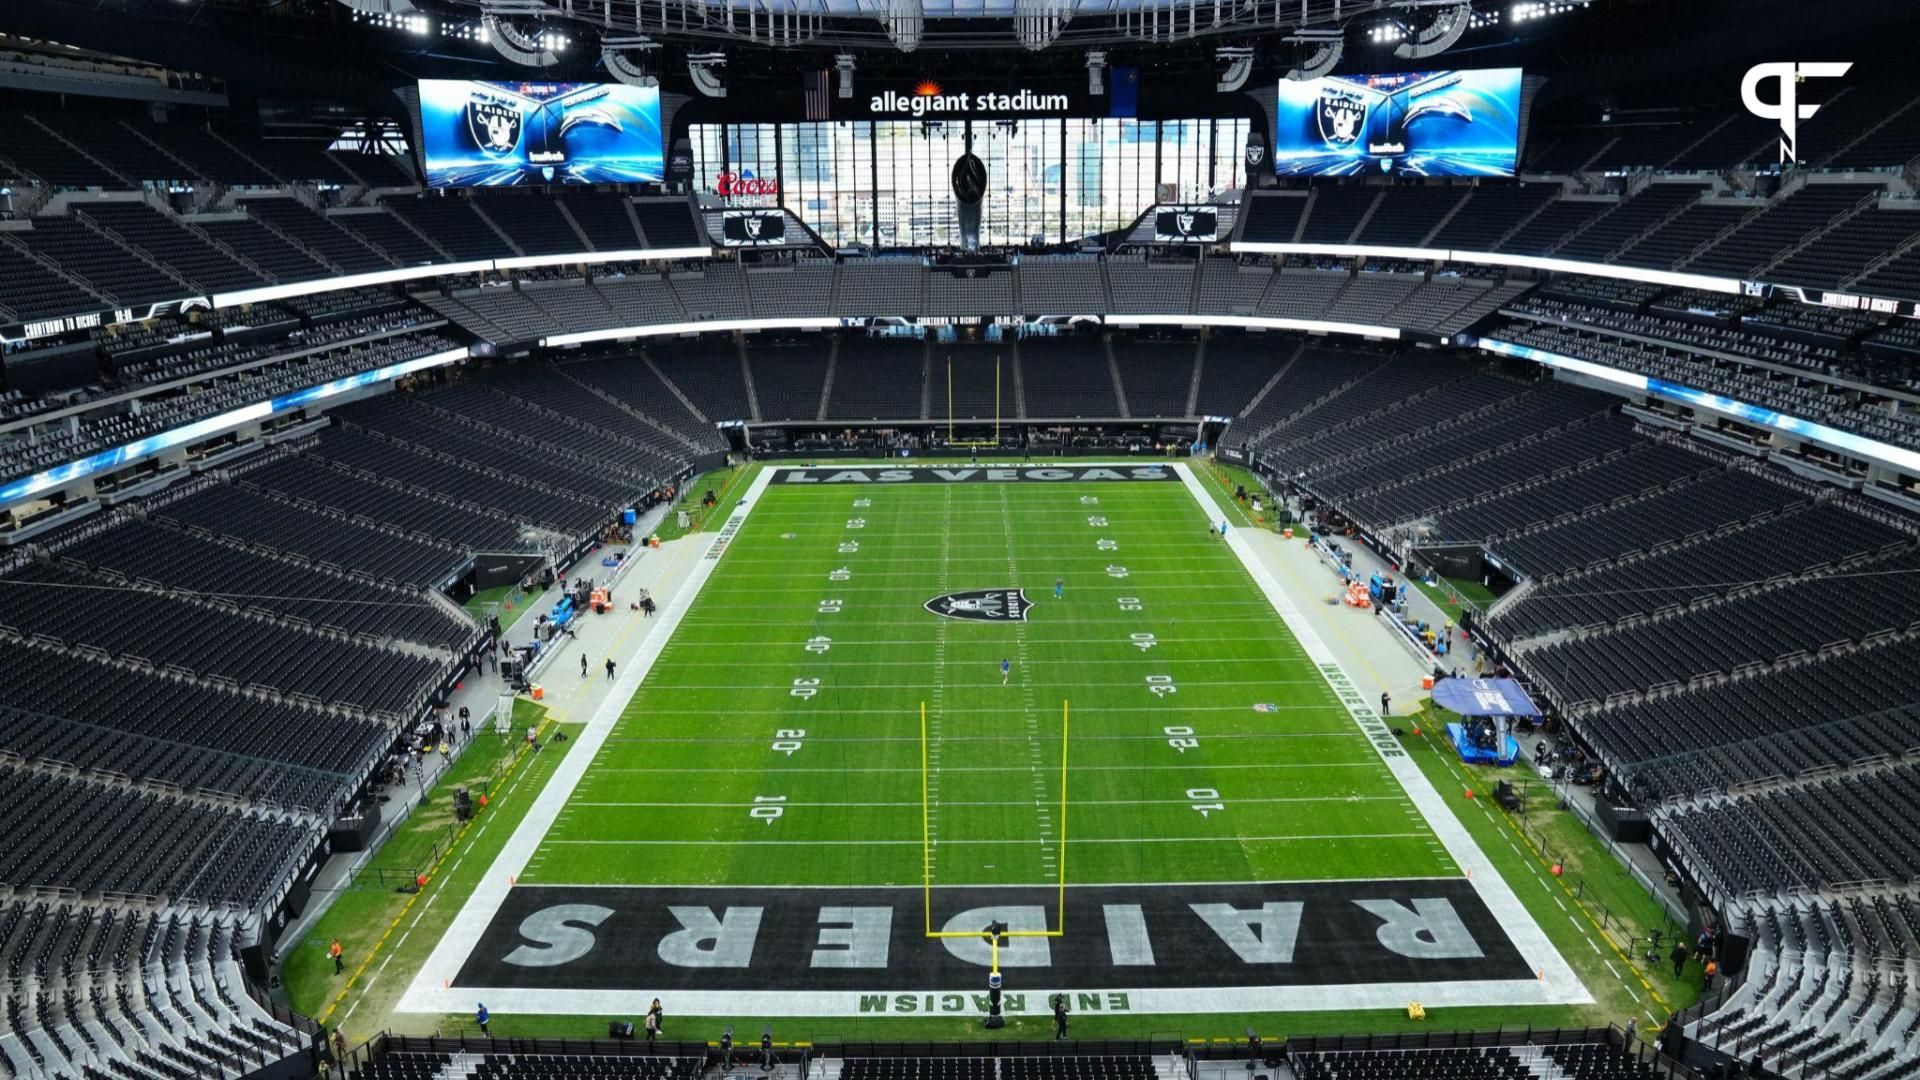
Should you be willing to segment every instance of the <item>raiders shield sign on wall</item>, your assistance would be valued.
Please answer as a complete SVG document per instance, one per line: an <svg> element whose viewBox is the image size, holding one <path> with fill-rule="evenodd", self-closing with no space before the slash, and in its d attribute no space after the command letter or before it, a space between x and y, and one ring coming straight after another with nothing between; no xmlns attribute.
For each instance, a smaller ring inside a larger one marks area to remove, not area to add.
<svg viewBox="0 0 1920 1080"><path fill-rule="evenodd" d="M948 618L982 621L1022 621L1026 619L1030 603L1021 589L985 589L954 592L930 599L924 606L930 612Z"/></svg>

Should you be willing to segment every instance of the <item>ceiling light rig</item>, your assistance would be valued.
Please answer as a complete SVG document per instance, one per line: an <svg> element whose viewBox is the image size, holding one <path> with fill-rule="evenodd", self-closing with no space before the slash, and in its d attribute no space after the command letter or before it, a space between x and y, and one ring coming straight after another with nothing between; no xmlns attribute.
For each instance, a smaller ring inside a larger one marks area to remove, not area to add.
<svg viewBox="0 0 1920 1080"><path fill-rule="evenodd" d="M1423 59L1441 54L1458 42L1469 26L1473 13L1469 0L1446 0L1447 6L1441 8L1418 27L1406 27L1406 33L1395 43L1394 54L1401 59ZM1419 10L1433 10L1437 5L1431 0L1402 0L1400 7L1410 15Z"/></svg>
<svg viewBox="0 0 1920 1080"><path fill-rule="evenodd" d="M727 63L727 56L724 52L691 53L687 57L689 77L696 89L704 96L716 98L726 98L725 70Z"/></svg>
<svg viewBox="0 0 1920 1080"><path fill-rule="evenodd" d="M1288 79L1298 81L1316 79L1331 73L1344 55L1344 31L1337 28L1301 29L1285 38L1284 42L1302 51L1304 57L1285 74Z"/></svg>
<svg viewBox="0 0 1920 1080"><path fill-rule="evenodd" d="M1071 20L1074 8L1074 0L1015 0L1014 9L1015 33L1023 48L1036 52L1043 50L1055 41Z"/></svg>
<svg viewBox="0 0 1920 1080"><path fill-rule="evenodd" d="M610 75L617 81L627 85L642 87L658 87L658 77L648 71L651 54L659 50L660 43L644 35L608 36L602 39L602 63Z"/></svg>
<svg viewBox="0 0 1920 1080"><path fill-rule="evenodd" d="M486 39L503 58L528 67L550 67L559 62L559 54L565 47L565 37L552 31L537 28L531 32L524 32L492 12L483 15L483 27L486 33Z"/></svg>

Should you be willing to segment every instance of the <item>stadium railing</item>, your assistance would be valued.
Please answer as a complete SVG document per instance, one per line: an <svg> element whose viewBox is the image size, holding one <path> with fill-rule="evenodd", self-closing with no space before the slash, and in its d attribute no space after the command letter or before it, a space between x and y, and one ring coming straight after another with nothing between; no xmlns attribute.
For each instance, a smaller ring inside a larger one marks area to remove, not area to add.
<svg viewBox="0 0 1920 1080"><path fill-rule="evenodd" d="M1657 1046L1612 1025L1605 1027L1553 1028L1518 1027L1481 1031L1421 1031L1357 1035L1274 1037L1254 1046L1245 1038L1189 1039L1157 1034L1140 1040L987 1040L954 1042L821 1040L775 1044L779 1056L807 1076L815 1058L996 1058L1165 1056L1183 1059L1189 1077L1199 1074L1201 1062L1247 1061L1250 1068L1261 1062L1277 1063L1298 1054L1382 1051L1404 1053L1465 1048L1508 1048L1602 1045L1633 1059L1650 1077L1681 1080L1694 1076L1684 1065L1664 1055ZM718 1042L680 1040L649 1043L642 1039L588 1039L491 1037L465 1032L456 1035L412 1036L382 1032L350 1051L343 1065L357 1075L367 1063L391 1055L456 1055L696 1058L711 1062L719 1056ZM736 1060L749 1061L758 1051L749 1041L735 1046Z"/></svg>

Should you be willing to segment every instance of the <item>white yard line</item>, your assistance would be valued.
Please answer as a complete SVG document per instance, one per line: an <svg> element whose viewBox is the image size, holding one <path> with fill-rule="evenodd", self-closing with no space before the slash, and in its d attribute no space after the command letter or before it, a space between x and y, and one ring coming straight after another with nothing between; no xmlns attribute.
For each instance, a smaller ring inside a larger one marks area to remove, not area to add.
<svg viewBox="0 0 1920 1080"><path fill-rule="evenodd" d="M1555 1003L1587 1003L1594 1000L1537 923L1425 775L1387 729L1384 721L1356 688L1307 619L1299 612L1268 568L1261 562L1240 530L1232 530L1226 540L1256 584L1308 654L1329 676L1329 683L1363 732L1371 732L1370 740L1387 767L1399 781L1454 862L1469 874L1469 881L1538 977L1544 1001ZM1206 485L1184 463L1173 466L1197 502L1217 521L1224 518ZM1428 993L1428 1003L1446 999Z"/></svg>
<svg viewBox="0 0 1920 1080"><path fill-rule="evenodd" d="M1380 769L1377 757L1364 760L1339 762L1318 761L1291 763L1236 763L1209 765L1209 770L1269 770L1352 768ZM663 773L677 775L714 773L736 775L741 771L736 766L708 767L611 767L598 770L600 774L632 773L639 774ZM835 767L793 767L782 771L791 773L868 774L906 773L918 775L919 767ZM1135 771L1192 771L1194 765L1182 764L1074 765L1074 769L1080 773ZM958 772L1005 774L1005 765L987 766L945 766L944 772Z"/></svg>
<svg viewBox="0 0 1920 1080"><path fill-rule="evenodd" d="M506 899L509 889L540 845L678 625L720 563L721 557L770 481L771 471L761 470L740 501L640 644L638 653L621 666L619 678L527 812L438 942L394 1010L400 1012L456 1012L469 993L463 990L458 996L446 989Z"/></svg>
<svg viewBox="0 0 1920 1080"><path fill-rule="evenodd" d="M725 802L649 801L575 801L570 804L575 807L696 809L701 808L738 810L742 804L737 800ZM1377 802L1404 803L1404 797L1392 795L1360 796L1329 795L1321 796L1234 798L1236 804L1336 803ZM782 804L788 808L918 808L922 803L915 801L791 802ZM1028 806L1053 806L1058 802L1041 791L1031 800L966 801L948 800L941 805L948 807L1005 808ZM1129 799L1097 800L1075 799L1072 806L1151 806L1156 805L1189 806L1191 799Z"/></svg>
<svg viewBox="0 0 1920 1080"><path fill-rule="evenodd" d="M694 838L682 839L550 839L545 842L550 845L587 846L816 846L865 847L919 846L923 841L916 837L909 839L860 839L832 838L813 840L721 840ZM1267 842L1297 842L1391 838L1421 838L1431 835L1423 830L1412 832L1366 832L1354 834L1299 834L1264 836L1228 835L1177 837L1170 836L1093 838L1069 837L1066 844L1177 844ZM1023 842L994 838L976 839L943 839L941 845L1018 846ZM1025 843L1054 846L1055 840L1035 839ZM1048 887L1048 882L1038 882L1035 887Z"/></svg>

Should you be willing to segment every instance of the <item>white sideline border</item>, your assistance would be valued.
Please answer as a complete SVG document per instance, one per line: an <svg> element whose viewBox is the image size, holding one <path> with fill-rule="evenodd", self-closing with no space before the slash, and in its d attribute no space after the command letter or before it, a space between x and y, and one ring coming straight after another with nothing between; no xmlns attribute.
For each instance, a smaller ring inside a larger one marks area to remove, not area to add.
<svg viewBox="0 0 1920 1080"><path fill-rule="evenodd" d="M1370 736L1367 740L1405 791L1456 864L1467 871L1472 886L1538 976L1546 1001L1564 1004L1589 1004L1593 998L1449 806L1408 754L1387 755ZM1289 629L1315 664L1345 671L1237 529L1229 531L1226 541ZM1226 521L1226 516L1203 483L1185 463L1176 463L1174 467L1198 503L1209 512L1211 520ZM1358 693L1339 694L1341 688L1330 683L1364 736L1367 722L1382 720ZM1442 1004L1456 1004L1428 991L1425 999Z"/></svg>
<svg viewBox="0 0 1920 1080"><path fill-rule="evenodd" d="M719 534L598 710L394 1007L396 1013L464 1014L482 1000L496 1013L538 1015L638 1015L660 991L580 988L548 989L450 986L506 900L511 880L523 872L680 622L719 563L719 557L778 472L802 466L764 466ZM1245 1012L1307 1012L1352 1009L1400 1009L1415 999L1431 1006L1524 1006L1591 1003L1593 998L1411 758L1380 756L1457 866L1485 868L1469 881L1537 978L1398 983L1147 989L1058 987L1068 993L1125 994L1130 1014L1191 1014ZM860 1012L861 991L674 991L673 1005L679 1015L753 1015L816 1018L902 1015ZM1231 530L1225 540L1315 665L1340 666L1241 535ZM1210 520L1224 520L1224 513L1186 463L1175 461L1170 466ZM899 996L942 1001L944 1007L906 1015L947 1015L944 998L961 1000L959 1014L973 1015L970 998L957 992L883 991L890 1005ZM1037 992L1010 1013L1038 1015L1047 1011ZM1369 708L1346 701L1355 723L1374 716ZM1079 467L1138 467L1135 462L1074 462Z"/></svg>
<svg viewBox="0 0 1920 1080"><path fill-rule="evenodd" d="M643 642L638 653L626 663L615 684L528 811L445 932L395 1008L397 1012L463 1012L474 992L465 988L456 993L448 987L505 901L513 879L519 877L551 828L704 585L718 567L722 555L771 481L772 469L763 469L750 485L725 523ZM514 1012L504 1000L498 1008Z"/></svg>

